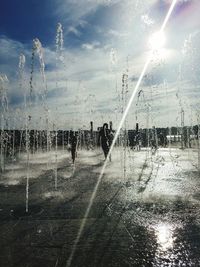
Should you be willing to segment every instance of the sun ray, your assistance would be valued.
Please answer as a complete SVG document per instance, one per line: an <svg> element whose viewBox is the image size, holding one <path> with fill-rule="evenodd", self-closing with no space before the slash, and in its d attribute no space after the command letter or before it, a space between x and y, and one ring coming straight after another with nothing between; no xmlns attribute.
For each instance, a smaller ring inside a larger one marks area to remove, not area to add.
<svg viewBox="0 0 200 267"><path fill-rule="evenodd" d="M67 261L66 266L66 267L70 267L75 253L76 251L77 244L78 244L83 231L90 211L97 192L98 188L103 176L106 167L109 160L109 156L110 156L121 129L128 113L134 99L139 87L148 67L152 57L153 51L151 51L149 56L145 64L138 80L135 87L129 100L126 108L123 114L114 137L113 141L106 159L103 165L102 169L95 186L89 202L88 206L86 210L82 221L76 238L70 255ZM177 0L173 0L173 1L166 16L159 32L163 32L165 28L173 10L176 4Z"/></svg>

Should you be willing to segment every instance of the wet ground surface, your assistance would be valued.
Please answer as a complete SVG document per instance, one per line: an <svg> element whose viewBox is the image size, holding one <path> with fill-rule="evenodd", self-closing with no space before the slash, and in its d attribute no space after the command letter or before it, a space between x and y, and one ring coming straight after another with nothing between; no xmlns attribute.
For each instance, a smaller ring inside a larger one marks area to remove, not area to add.
<svg viewBox="0 0 200 267"><path fill-rule="evenodd" d="M145 150L137 152L130 150L126 151L126 159L123 163L123 150L115 150L112 156L112 162L109 162L99 187L86 224L72 260L71 266L159 266L200 266L200 176L196 167L197 163L197 151L174 149L159 149L155 154ZM71 164L68 152L59 151L58 160L58 187L55 191L55 153L31 155L30 168L29 213L25 213L26 165L26 156L22 155L20 159L8 164L5 172L0 177L0 266L5 267L15 266L20 267L62 267L66 265L92 193L103 164L103 157L100 150L93 151L79 151L75 168Z"/></svg>

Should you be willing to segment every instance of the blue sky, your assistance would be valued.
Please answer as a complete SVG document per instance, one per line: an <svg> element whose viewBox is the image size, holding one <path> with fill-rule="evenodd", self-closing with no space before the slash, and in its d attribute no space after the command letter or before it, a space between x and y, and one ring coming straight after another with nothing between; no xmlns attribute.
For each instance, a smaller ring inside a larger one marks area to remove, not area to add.
<svg viewBox="0 0 200 267"><path fill-rule="evenodd" d="M43 76L45 75L47 90L47 97L44 104L48 107L48 115L52 123L61 128L79 128L89 124L90 119L95 121L95 127L106 121L113 120L115 126L120 117L120 99L122 88L122 75L128 71L128 85L127 100L130 95L138 78L150 50L148 43L149 38L161 25L172 1L168 0L146 0L142 1L134 0L41 0L1 0L0 29L0 71L1 77L7 76L9 82L1 78L1 90L8 97L9 109L5 115L10 118L10 125L14 126L23 127L23 119L25 115L24 100L24 94L28 95L30 90L31 62L31 55L34 38L38 38L42 46L42 55L45 66L43 75L41 75L39 54L35 53L32 82L34 96L32 105L27 108L32 117L33 127L39 127L39 121L44 120L43 116L45 108L42 99L44 88ZM177 4L168 23L165 31L166 37L165 47L156 53L143 81L140 89L144 91L145 99L136 98L128 116L129 128L134 127L137 112L141 126L146 127L147 106L151 106L150 124L158 126L180 125L180 112L181 106L185 108L185 113L190 114L185 116L186 124L195 123L199 109L199 64L200 56L198 51L200 47L199 19L200 9L200 4L198 0L177 0ZM63 46L60 52L60 60L56 51L56 31L58 23L62 23ZM22 52L26 60L23 72L23 77L20 78L19 57ZM182 53L184 45L187 51ZM181 78L178 73L181 67Z"/></svg>
<svg viewBox="0 0 200 267"><path fill-rule="evenodd" d="M23 43L29 43L34 37L38 37L44 45L48 45L52 43L54 36L54 29L57 22L57 18L54 14L54 6L53 2L46 0L39 1L39 0L3 0L1 3L1 10L0 23L1 35L4 35L11 39L17 40Z"/></svg>

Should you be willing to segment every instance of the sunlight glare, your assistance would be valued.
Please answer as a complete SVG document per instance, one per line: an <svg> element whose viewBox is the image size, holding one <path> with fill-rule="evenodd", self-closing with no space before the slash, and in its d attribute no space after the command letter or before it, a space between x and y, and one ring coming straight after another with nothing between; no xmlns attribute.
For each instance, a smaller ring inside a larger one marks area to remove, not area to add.
<svg viewBox="0 0 200 267"><path fill-rule="evenodd" d="M150 48L153 50L156 50L160 49L164 46L166 39L164 34L163 31L160 31L156 32L150 36L149 41Z"/></svg>
<svg viewBox="0 0 200 267"><path fill-rule="evenodd" d="M170 225L166 224L161 224L156 227L156 229L157 241L160 246L160 248L164 251L168 249L173 247L173 229Z"/></svg>

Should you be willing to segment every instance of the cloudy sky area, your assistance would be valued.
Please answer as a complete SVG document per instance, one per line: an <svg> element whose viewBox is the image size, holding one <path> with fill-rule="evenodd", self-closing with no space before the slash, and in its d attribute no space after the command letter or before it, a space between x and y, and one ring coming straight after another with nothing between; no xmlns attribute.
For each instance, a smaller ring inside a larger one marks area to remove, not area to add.
<svg viewBox="0 0 200 267"><path fill-rule="evenodd" d="M121 116L122 107L126 101L122 99L123 84L122 80L123 75L129 75L124 84L127 88L124 97L128 100L150 52L149 39L152 34L159 29L173 0L42 0L1 0L0 29L0 80L1 102L1 112L8 121L9 126L20 128L24 125L25 110L31 117L32 127L44 127L47 114L50 122L60 128L88 128L90 120L94 121L95 128L104 122L112 120L115 127ZM199 28L200 0L178 0L174 10L165 29L166 42L164 48L155 52L127 118L128 128L134 128L136 120L143 127L176 125L181 126L181 109L184 110L186 125L196 124L200 106L199 98L200 94L200 35ZM34 62L32 56L33 38L38 38L42 45L42 55L34 50ZM19 55L24 54L26 60L24 67L19 68ZM58 23L62 24L63 44L58 31ZM43 75L41 73L40 61L44 62L45 66ZM5 95L8 99L8 111L3 109L5 105ZM27 95L27 107L24 109L24 95ZM43 79L45 75L46 87ZM32 91L31 102L29 96ZM56 35L58 40L56 47Z"/></svg>

